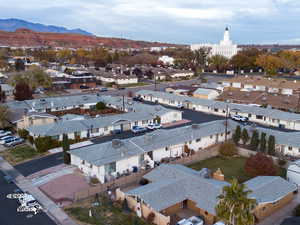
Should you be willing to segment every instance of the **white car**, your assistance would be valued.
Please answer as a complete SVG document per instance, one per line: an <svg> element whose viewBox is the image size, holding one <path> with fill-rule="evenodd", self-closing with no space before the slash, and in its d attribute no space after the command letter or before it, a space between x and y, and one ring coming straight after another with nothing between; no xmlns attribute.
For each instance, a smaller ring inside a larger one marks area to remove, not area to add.
<svg viewBox="0 0 300 225"><path fill-rule="evenodd" d="M161 124L157 123L151 123L147 125L147 129L151 130L160 129L161 128Z"/></svg>
<svg viewBox="0 0 300 225"><path fill-rule="evenodd" d="M176 223L178 224L175 225L204 225L204 222L202 218L197 216L193 216L187 219L183 219Z"/></svg>
<svg viewBox="0 0 300 225"><path fill-rule="evenodd" d="M10 131L5 131L1 130L0 133L0 137L4 137L5 136L10 135L13 133Z"/></svg>
<svg viewBox="0 0 300 225"><path fill-rule="evenodd" d="M1 137L0 140L0 144L5 144L7 140L13 139L16 137L9 135L7 136Z"/></svg>
<svg viewBox="0 0 300 225"><path fill-rule="evenodd" d="M249 120L247 119L249 118L238 115L232 115L231 118L232 119L236 121L238 121L245 122Z"/></svg>

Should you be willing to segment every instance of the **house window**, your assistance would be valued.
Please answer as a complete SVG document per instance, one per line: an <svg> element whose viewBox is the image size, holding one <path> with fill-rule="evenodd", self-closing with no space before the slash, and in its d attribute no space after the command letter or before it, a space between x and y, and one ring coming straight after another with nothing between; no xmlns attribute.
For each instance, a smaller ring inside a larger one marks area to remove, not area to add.
<svg viewBox="0 0 300 225"><path fill-rule="evenodd" d="M197 141L195 142L200 142L201 140L201 138L199 138L195 140Z"/></svg>
<svg viewBox="0 0 300 225"><path fill-rule="evenodd" d="M165 147L165 150L168 151L169 149L169 147Z"/></svg>
<svg viewBox="0 0 300 225"><path fill-rule="evenodd" d="M82 160L81 164L84 165L85 165L85 160Z"/></svg>
<svg viewBox="0 0 300 225"><path fill-rule="evenodd" d="M263 116L259 115L256 115L256 119L263 119Z"/></svg>
<svg viewBox="0 0 300 225"><path fill-rule="evenodd" d="M108 131L108 127L104 127L104 131Z"/></svg>
<svg viewBox="0 0 300 225"><path fill-rule="evenodd" d="M105 167L105 174L109 174L110 175L112 173L116 172L116 162L111 162L113 163L106 164Z"/></svg>
<svg viewBox="0 0 300 225"><path fill-rule="evenodd" d="M91 130L91 133L98 133L99 132L99 128L95 128Z"/></svg>
<svg viewBox="0 0 300 225"><path fill-rule="evenodd" d="M213 135L210 135L210 139L214 138L213 137Z"/></svg>
<svg viewBox="0 0 300 225"><path fill-rule="evenodd" d="M93 165L91 163L90 166L91 170L93 167Z"/></svg>
<svg viewBox="0 0 300 225"><path fill-rule="evenodd" d="M288 150L292 151L293 147L291 145L290 147L289 145Z"/></svg>

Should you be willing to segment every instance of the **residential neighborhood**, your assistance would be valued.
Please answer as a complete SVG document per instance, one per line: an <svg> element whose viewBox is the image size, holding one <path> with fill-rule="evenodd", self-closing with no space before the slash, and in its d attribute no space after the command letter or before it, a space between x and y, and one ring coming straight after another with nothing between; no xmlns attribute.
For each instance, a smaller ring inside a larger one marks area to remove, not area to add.
<svg viewBox="0 0 300 225"><path fill-rule="evenodd" d="M203 1L59 1L45 2L29 0L25 2L9 2L1 4L0 34L0 225L300 225L300 45L297 19L300 6L296 1L263 1L251 2L231 1L217 2L213 0Z"/></svg>

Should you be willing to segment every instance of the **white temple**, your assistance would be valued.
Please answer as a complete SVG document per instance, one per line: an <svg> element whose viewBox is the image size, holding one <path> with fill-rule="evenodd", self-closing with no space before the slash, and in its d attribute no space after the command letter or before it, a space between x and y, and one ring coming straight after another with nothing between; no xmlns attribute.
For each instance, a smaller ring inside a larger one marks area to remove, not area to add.
<svg viewBox="0 0 300 225"><path fill-rule="evenodd" d="M211 48L210 55L210 56L217 55L221 55L225 57L230 59L232 56L236 55L239 49L238 49L237 45L233 44L231 40L230 41L230 36L228 27L226 27L224 34L223 40L221 40L219 44L194 44L190 46L191 50L194 51L199 49L205 47Z"/></svg>

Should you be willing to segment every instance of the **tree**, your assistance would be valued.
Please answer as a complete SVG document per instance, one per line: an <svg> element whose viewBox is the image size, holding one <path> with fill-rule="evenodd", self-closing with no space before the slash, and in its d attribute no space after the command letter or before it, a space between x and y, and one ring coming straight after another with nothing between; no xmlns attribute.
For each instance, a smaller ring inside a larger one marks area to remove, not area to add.
<svg viewBox="0 0 300 225"><path fill-rule="evenodd" d="M69 139L68 141L68 136L67 134L63 134L62 149L63 147L63 155L64 163L66 164L70 164L71 161L69 152L70 148Z"/></svg>
<svg viewBox="0 0 300 225"><path fill-rule="evenodd" d="M250 149L256 151L259 145L259 135L257 131L255 129L252 134L252 136L250 142Z"/></svg>
<svg viewBox="0 0 300 225"><path fill-rule="evenodd" d="M106 109L106 107L105 103L101 102L98 102L96 105L96 110L101 110Z"/></svg>
<svg viewBox="0 0 300 225"><path fill-rule="evenodd" d="M229 157L233 156L237 154L237 149L234 143L232 142L228 141L220 145L219 149L219 153L223 156L229 156Z"/></svg>
<svg viewBox="0 0 300 225"><path fill-rule="evenodd" d="M260 143L260 151L262 152L266 152L266 133L262 132L261 134Z"/></svg>
<svg viewBox="0 0 300 225"><path fill-rule="evenodd" d="M194 51L193 52L193 60L195 75L201 75L202 72L207 64L208 58L209 52L210 54L211 49L206 47L203 47L198 49Z"/></svg>
<svg viewBox="0 0 300 225"><path fill-rule="evenodd" d="M238 125L236 128L236 129L233 135L233 140L235 144L238 144L241 138L241 127Z"/></svg>
<svg viewBox="0 0 300 225"><path fill-rule="evenodd" d="M248 175L252 177L259 176L273 176L277 174L277 170L276 166L275 166L272 158L260 152L259 152L254 155L250 156L247 160L245 166L245 170Z"/></svg>
<svg viewBox="0 0 300 225"><path fill-rule="evenodd" d="M275 75L280 67L282 67L282 63L279 57L272 55L265 54L258 56L256 60L256 64L264 69L266 75Z"/></svg>
<svg viewBox="0 0 300 225"><path fill-rule="evenodd" d="M209 58L209 65L214 69L218 71L216 72L224 71L226 67L228 64L228 59L225 57L221 55L215 55Z"/></svg>
<svg viewBox="0 0 300 225"><path fill-rule="evenodd" d="M15 87L14 96L15 100L21 101L26 100L32 99L33 98L32 95L33 94L31 89L27 84L23 82L19 82Z"/></svg>
<svg viewBox="0 0 300 225"><path fill-rule="evenodd" d="M20 71L24 71L25 69L25 65L23 60L21 59L17 59L15 62L15 70L19 72Z"/></svg>
<svg viewBox="0 0 300 225"><path fill-rule="evenodd" d="M270 135L268 139L268 154L274 156L275 154L275 137L272 135Z"/></svg>
<svg viewBox="0 0 300 225"><path fill-rule="evenodd" d="M249 141L249 137L248 132L246 128L244 128L242 132L241 137L242 140L244 145Z"/></svg>
<svg viewBox="0 0 300 225"><path fill-rule="evenodd" d="M8 125L8 114L9 112L7 107L3 105L0 105L0 128L2 129L7 127Z"/></svg>
<svg viewBox="0 0 300 225"><path fill-rule="evenodd" d="M235 179L230 182L231 186L224 186L222 194L218 196L219 201L216 207L216 213L218 218L223 221L228 225L253 225L255 222L255 218L252 212L256 204L256 200L248 197L251 191L247 189L245 184L239 184L237 180Z"/></svg>
<svg viewBox="0 0 300 225"><path fill-rule="evenodd" d="M5 92L3 90L2 92L2 87L0 84L0 103L1 103L5 102L6 98Z"/></svg>

